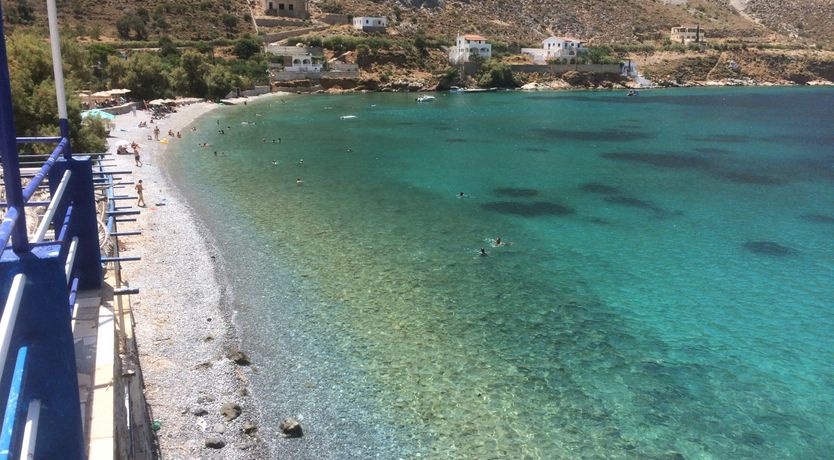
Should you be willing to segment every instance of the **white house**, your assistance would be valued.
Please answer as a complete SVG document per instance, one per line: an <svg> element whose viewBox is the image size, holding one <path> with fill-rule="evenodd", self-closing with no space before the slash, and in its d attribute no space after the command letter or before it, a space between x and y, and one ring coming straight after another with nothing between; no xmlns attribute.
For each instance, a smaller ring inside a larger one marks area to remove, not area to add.
<svg viewBox="0 0 834 460"><path fill-rule="evenodd" d="M581 41L575 38L561 37L550 37L542 41L542 48L522 48L522 53L530 55L533 58L534 62L543 64L550 60L567 59L572 59L578 54L585 52L586 50Z"/></svg>
<svg viewBox="0 0 834 460"><path fill-rule="evenodd" d="M549 59L558 58L568 58L573 57L580 53L585 51L581 41L575 38L561 37L551 37L542 41L543 47Z"/></svg>
<svg viewBox="0 0 834 460"><path fill-rule="evenodd" d="M387 26L387 17L353 17L353 25L354 29L358 30L367 31L380 31L384 30Z"/></svg>
<svg viewBox="0 0 834 460"><path fill-rule="evenodd" d="M308 56L292 56L291 65L285 65L283 70L290 72L321 72L322 70L323 64L319 63L314 63L312 56L306 55Z"/></svg>
<svg viewBox="0 0 834 460"><path fill-rule="evenodd" d="M476 56L482 59L487 59L491 57L491 44L487 43L487 39L482 36L474 34L467 34L456 37L456 45L450 48L449 55L450 63L455 64L469 62L471 57Z"/></svg>

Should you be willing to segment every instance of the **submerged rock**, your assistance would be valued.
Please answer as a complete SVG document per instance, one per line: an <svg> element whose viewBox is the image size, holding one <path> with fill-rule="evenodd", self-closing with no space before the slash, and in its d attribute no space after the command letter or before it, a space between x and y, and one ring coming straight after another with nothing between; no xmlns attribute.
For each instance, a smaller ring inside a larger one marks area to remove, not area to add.
<svg viewBox="0 0 834 460"><path fill-rule="evenodd" d="M242 431L247 434L251 435L258 431L258 427L255 423L251 422L244 422L242 425Z"/></svg>
<svg viewBox="0 0 834 460"><path fill-rule="evenodd" d="M221 439L212 437L213 438L207 438L205 442L205 446L209 448L218 449L222 448L225 446L225 442Z"/></svg>
<svg viewBox="0 0 834 460"><path fill-rule="evenodd" d="M230 403L225 403L221 406L220 413L225 419L227 421L231 421L239 417L242 412L241 406L237 403L229 402Z"/></svg>
<svg viewBox="0 0 834 460"><path fill-rule="evenodd" d="M303 434L301 426L299 422L293 418L287 418L282 421L279 426L285 436L290 437L301 437Z"/></svg>
<svg viewBox="0 0 834 460"><path fill-rule="evenodd" d="M243 352L239 350L232 350L227 354L227 358L231 360L237 364L243 366L247 366L251 364L251 361L247 355Z"/></svg>
<svg viewBox="0 0 834 460"><path fill-rule="evenodd" d="M200 417L205 415L209 412L207 410L201 407L197 407L197 408L192 409L191 414L192 412L192 415Z"/></svg>

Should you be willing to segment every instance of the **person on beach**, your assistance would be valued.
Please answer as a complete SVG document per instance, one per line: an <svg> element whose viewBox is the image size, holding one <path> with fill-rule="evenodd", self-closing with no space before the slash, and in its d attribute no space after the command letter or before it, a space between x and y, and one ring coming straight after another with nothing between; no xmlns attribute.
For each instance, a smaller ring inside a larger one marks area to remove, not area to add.
<svg viewBox="0 0 834 460"><path fill-rule="evenodd" d="M181 135L179 131L176 132L176 137L179 139L181 139Z"/></svg>
<svg viewBox="0 0 834 460"><path fill-rule="evenodd" d="M139 145L134 142L131 145L133 149L135 164L137 167L141 167L143 165L140 158L140 154L139 151L140 149Z"/></svg>
<svg viewBox="0 0 834 460"><path fill-rule="evenodd" d="M138 200L137 201L137 206L142 207L146 207L145 200L144 202L143 187L143 181L140 179L136 185L135 184L135 188L137 193Z"/></svg>
<svg viewBox="0 0 834 460"><path fill-rule="evenodd" d="M155 126L154 130L153 131L154 136L154 140L158 141L159 140L159 136L160 130L158 126Z"/></svg>

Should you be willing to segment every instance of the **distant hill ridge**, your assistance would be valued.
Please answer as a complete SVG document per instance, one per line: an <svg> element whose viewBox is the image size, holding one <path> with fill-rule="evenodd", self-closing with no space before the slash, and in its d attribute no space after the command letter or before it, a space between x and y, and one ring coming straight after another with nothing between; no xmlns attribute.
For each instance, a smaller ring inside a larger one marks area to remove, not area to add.
<svg viewBox="0 0 834 460"><path fill-rule="evenodd" d="M714 36L765 39L797 40L828 45L834 44L834 0L309 0L313 19L326 12L339 12L350 15L385 15L392 19L392 32L407 36L422 33L429 37L450 38L459 32L477 32L496 40L511 43L534 43L551 35L569 35L594 43L629 43L662 39L674 25L699 24ZM87 35L117 38L117 21L128 15L140 16L145 33L131 29L132 38L153 40L163 35L188 40L231 38L245 32L254 32L249 11L260 14L261 2L256 0L148 0L126 3L113 0L67 0L58 4L63 24ZM26 22L37 24L45 22L45 2L33 0L2 0L5 21L13 27ZM25 18L27 10L33 17Z"/></svg>

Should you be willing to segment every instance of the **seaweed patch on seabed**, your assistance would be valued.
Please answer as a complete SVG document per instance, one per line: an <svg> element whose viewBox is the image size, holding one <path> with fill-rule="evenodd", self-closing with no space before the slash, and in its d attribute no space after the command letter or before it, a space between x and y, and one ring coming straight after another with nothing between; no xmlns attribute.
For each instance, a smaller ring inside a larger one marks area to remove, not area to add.
<svg viewBox="0 0 834 460"><path fill-rule="evenodd" d="M690 156L674 154L661 154L630 152L612 152L602 154L603 158L621 161L627 161L647 164L660 167L679 169L707 169L711 166L710 162L702 158Z"/></svg>
<svg viewBox="0 0 834 460"><path fill-rule="evenodd" d="M493 190L495 194L500 196L521 197L528 197L537 196L539 193L539 191L535 189L525 188L497 188Z"/></svg>
<svg viewBox="0 0 834 460"><path fill-rule="evenodd" d="M563 216L575 214L575 209L557 203L549 202L522 203L505 201L503 202L494 202L482 204L481 208L505 214L519 215L525 217L554 216Z"/></svg>
<svg viewBox="0 0 834 460"><path fill-rule="evenodd" d="M800 216L800 220L801 219L808 222L828 224L834 224L834 217L825 215L817 214L807 214Z"/></svg>
<svg viewBox="0 0 834 460"><path fill-rule="evenodd" d="M784 184L784 181L774 178L751 173L741 172L732 172L728 171L726 172L722 172L717 175L720 177L725 178L733 182L746 184L765 185L780 185Z"/></svg>
<svg viewBox="0 0 834 460"><path fill-rule="evenodd" d="M751 141L753 139L751 137L743 135L717 134L713 135L709 135L700 137L690 136L686 138L687 140L705 142L713 142L736 143L743 143Z"/></svg>
<svg viewBox="0 0 834 460"><path fill-rule="evenodd" d="M734 152L726 149L713 147L703 147L701 148L697 148L693 149L695 152L705 154L730 154Z"/></svg>
<svg viewBox="0 0 834 460"><path fill-rule="evenodd" d="M744 244L744 248L757 254L776 256L792 256L797 254L796 250L771 241L752 241Z"/></svg>
<svg viewBox="0 0 834 460"><path fill-rule="evenodd" d="M622 196L609 196L604 198L606 202L622 206L648 210L652 212L659 217L666 217L683 214L679 211L668 211L652 203L632 197Z"/></svg>
<svg viewBox="0 0 834 460"><path fill-rule="evenodd" d="M633 130L613 129L605 129L597 131L577 130L568 130L553 128L532 128L532 132L549 139L587 141L630 141L655 138L654 134L643 132L638 132Z"/></svg>
<svg viewBox="0 0 834 460"><path fill-rule="evenodd" d="M619 189L615 187L603 184L597 183L586 183L580 186L580 190L584 192L598 194L616 194L621 193Z"/></svg>

